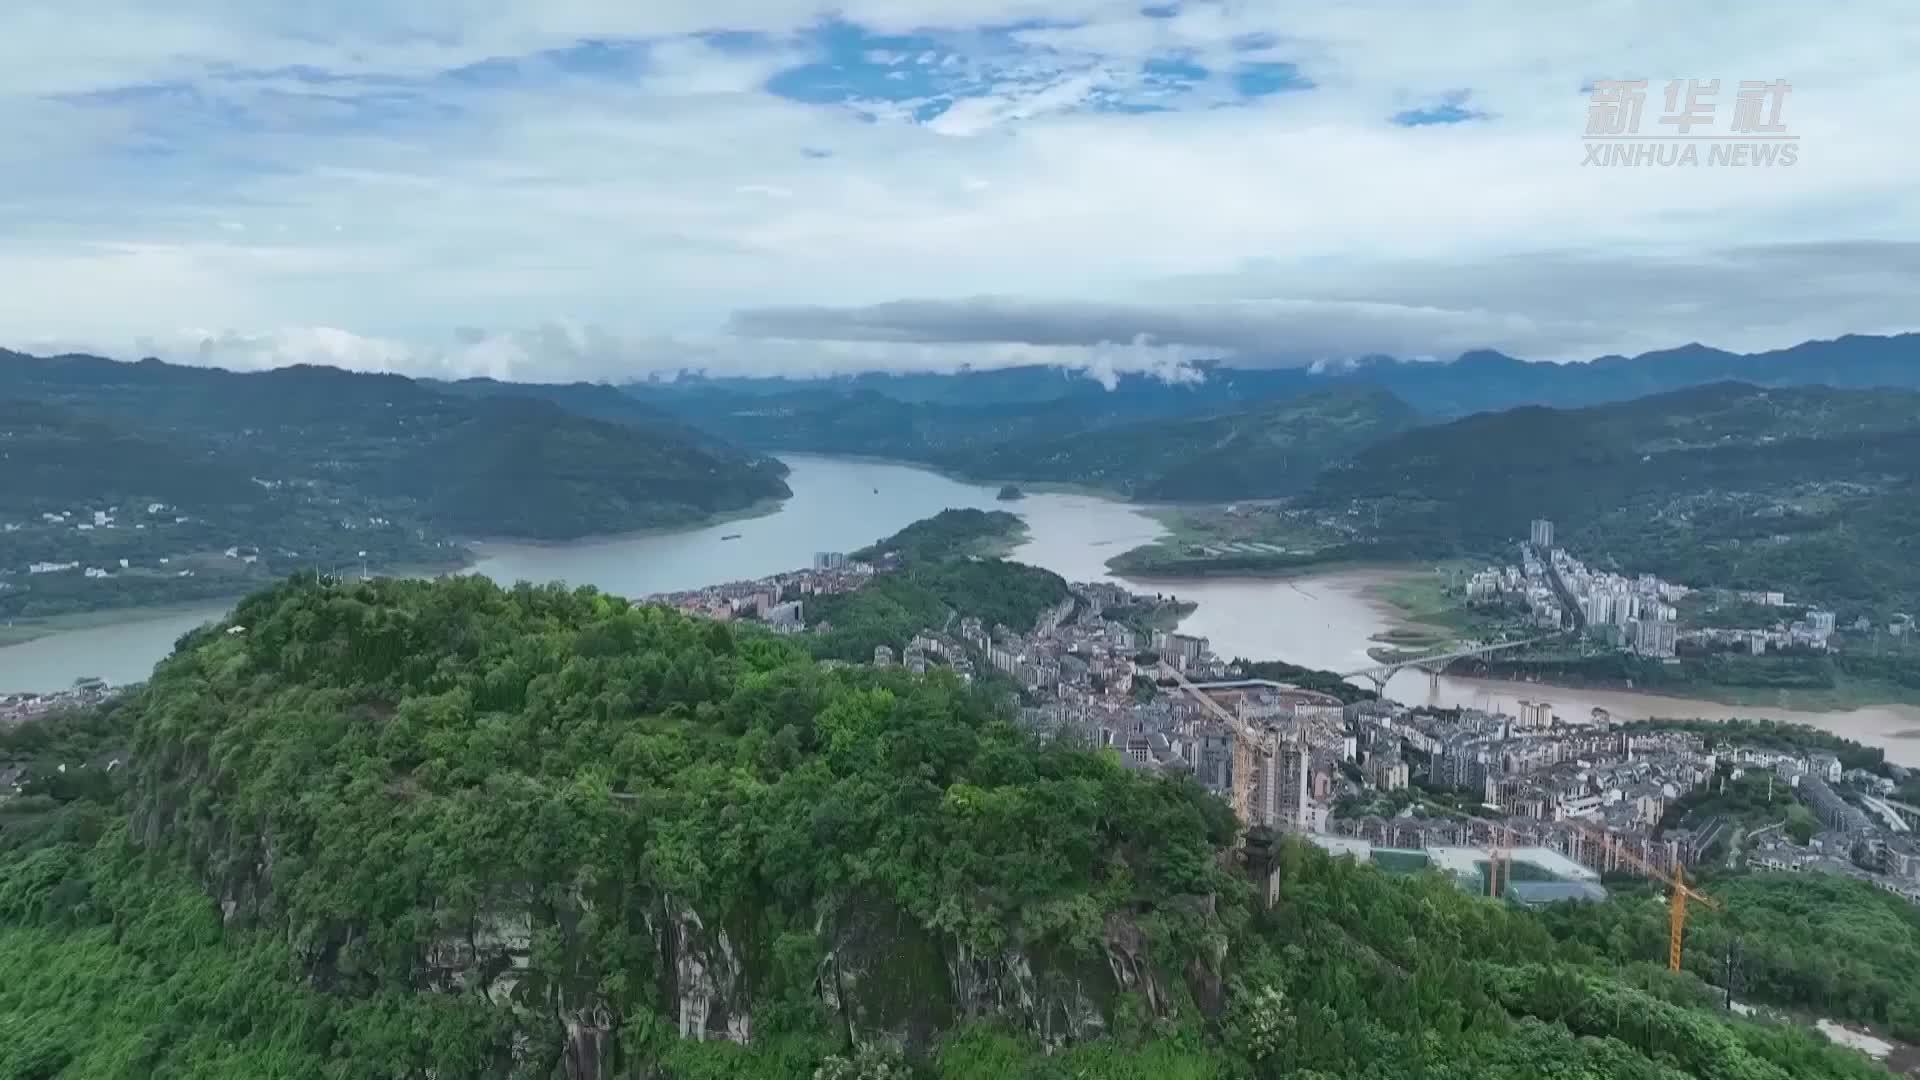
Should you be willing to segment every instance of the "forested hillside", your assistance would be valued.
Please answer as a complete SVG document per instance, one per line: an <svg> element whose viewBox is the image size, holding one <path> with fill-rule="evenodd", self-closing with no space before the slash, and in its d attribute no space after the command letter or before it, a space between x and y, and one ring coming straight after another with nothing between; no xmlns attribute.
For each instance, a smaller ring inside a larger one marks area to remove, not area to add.
<svg viewBox="0 0 1920 1080"><path fill-rule="evenodd" d="M1355 521L1372 524L1371 541L1394 553L1425 556L1506 551L1534 516L1553 519L1559 541L1604 568L1654 573L1683 583L1787 590L1794 599L1877 616L1920 607L1920 393L1819 388L1765 389L1739 384L1721 384L1577 411L1525 407L1407 431L1324 473L1302 502L1333 513L1353 509Z"/></svg>
<svg viewBox="0 0 1920 1080"><path fill-rule="evenodd" d="M786 497L783 467L776 462L722 457L679 437L606 421L571 416L545 400L504 396L479 402L472 414L406 452L391 474L392 489L421 504L433 523L462 535L501 535L542 539L566 539L618 531L696 523L717 512L742 510L756 502Z"/></svg>
<svg viewBox="0 0 1920 1080"><path fill-rule="evenodd" d="M375 567L458 565L463 538L505 536L555 540L652 527L685 525L787 496L784 465L727 447L607 387L441 384L308 366L249 374L84 356L43 358L0 352L0 563L0 617L32 616L205 596L233 596L298 568L370 561ZM76 564L71 570L27 576L32 563ZM85 578L83 568L103 568L110 577Z"/></svg>
<svg viewBox="0 0 1920 1080"><path fill-rule="evenodd" d="M260 498L245 469L209 453L145 437L110 424L77 416L60 407L0 398L0 467L7 479L0 487L0 519L39 513L37 507L64 506L82 491L106 504L128 502L143 495L170 503L194 500L217 506L244 504Z"/></svg>
<svg viewBox="0 0 1920 1080"><path fill-rule="evenodd" d="M942 458L949 467L977 478L1070 483L1106 488L1136 498L1160 501L1224 501L1285 496L1305 489L1325 466L1342 462L1356 452L1415 424L1415 411L1389 393L1367 386L1317 392L1218 416L1128 424L1094 431L1017 440Z"/></svg>
<svg viewBox="0 0 1920 1080"><path fill-rule="evenodd" d="M643 405L621 410L590 388L529 386L519 393L503 384L460 384L460 393L402 377L302 366L245 374L144 361L133 365L87 356L45 358L0 354L0 398L55 405L77 416L197 452L210 452L257 478L335 484L372 503L384 499L424 503L427 521L457 529L552 539L670 523L787 494L779 464L691 441L675 421L651 422Z"/></svg>
<svg viewBox="0 0 1920 1080"><path fill-rule="evenodd" d="M897 648L921 631L945 629L958 617L979 617L989 629L1000 623L1022 633L1031 629L1042 614L1071 596L1067 580L1049 570L998 558L1026 530L1019 516L1003 511L948 509L910 525L854 554L861 559L891 559L899 564L851 593L820 597L808 603L808 617L817 630L810 638L816 656L860 663L871 658L876 645Z"/></svg>
<svg viewBox="0 0 1920 1080"><path fill-rule="evenodd" d="M224 1077L839 1078L1317 1078L1793 1080L1882 1076L1862 1058L1792 1028L1722 1020L1702 984L1602 948L1560 944L1539 916L1465 894L1440 878L1394 879L1261 834L1236 856L1230 812L1191 782L1146 777L1108 754L1034 741L1010 723L1006 705L943 676L914 677L898 668L822 670L790 640L558 587L505 590L473 578L338 584L299 579L241 603L230 624L197 632L86 739L125 747L128 763L86 787L29 776L28 793L0 811L0 1077ZM1278 893L1270 909L1250 883L1272 870Z"/></svg>
<svg viewBox="0 0 1920 1080"><path fill-rule="evenodd" d="M1911 976L1920 964L1920 909L1865 882L1815 872L1801 875L1729 876L1705 884L1723 908L1695 910L1689 927L1687 968L1724 985L1732 962L1734 990L1741 999L1813 1011L1822 1016L1873 1024L1903 1040L1920 1040L1920 987ZM1653 899L1636 897L1603 905L1552 911L1547 922L1557 936L1598 958L1625 947L1647 955L1663 946L1667 933L1664 906Z"/></svg>
<svg viewBox="0 0 1920 1080"><path fill-rule="evenodd" d="M935 561L976 555L1003 554L1026 535L1026 526L1019 516L1011 512L948 508L930 517L911 523L892 535L854 553L855 557L872 560L891 555L906 563Z"/></svg>

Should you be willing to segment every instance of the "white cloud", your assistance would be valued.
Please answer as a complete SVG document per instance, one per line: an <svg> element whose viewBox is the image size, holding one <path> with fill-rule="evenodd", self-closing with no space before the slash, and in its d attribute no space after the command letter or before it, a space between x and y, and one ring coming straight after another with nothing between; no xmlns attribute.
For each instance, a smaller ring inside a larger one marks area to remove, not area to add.
<svg viewBox="0 0 1920 1080"><path fill-rule="evenodd" d="M1284 337L1284 351L1447 351L1479 344L1553 356L1653 347L1688 338L1758 348L1801 337L1910 326L1910 279L1865 255L1766 262L1712 254L1816 241L1920 241L1920 151L1903 133L1920 12L1900 2L1721 7L1355 4L1294 9L1250 2L1195 4L1164 20L1107 0L854 0L830 8L877 32L952 27L939 49L888 46L886 69L989 78L925 126L909 122L915 101L853 111L783 100L763 89L772 74L818 56L804 35L830 6L749 0L454 0L339 6L101 0L83 6L22 0L1 7L0 152L0 342L69 342L122 353L143 337L177 358L249 365L316 358L382 369L573 376L671 368L688 355L731 370L980 364L1052 356L1080 365L1163 363L1179 344L1217 351ZM1649 127L1665 77L1792 80L1787 119L1804 137L1793 169L1582 169L1583 81L1614 76L1650 77ZM977 295L1053 310L1110 306L1153 345L982 338L985 327L1013 336L1020 320L990 319L950 340L757 339L727 332L733 312L771 308L861 309L913 296L962 307ZM611 75L539 59L519 78L444 77L468 65L629 38L650 42L631 74ZM1216 73L1165 113L1087 112L1102 95L1142 93L1140 64L1179 55ZM1232 65L1249 60L1292 62L1320 88L1224 109ZM1388 124L1391 113L1465 88L1489 121L1409 130ZM771 35L753 47L684 35L723 28ZM486 327L478 343L448 342L452 326ZM1009 38L977 29L1043 19Z"/></svg>
<svg viewBox="0 0 1920 1080"><path fill-rule="evenodd" d="M496 332L464 327L433 343L361 336L335 327L307 326L252 333L187 329L163 335L102 342L45 338L24 343L32 349L49 354L105 347L118 356L164 356L179 362L249 371L303 364L330 365L354 370L445 378L487 377L521 381L619 381L693 373L720 375L779 373L807 377L880 369L938 372L1038 364L1082 371L1109 386L1123 372L1145 372L1174 383L1198 379L1186 353L1141 341L1087 345L1037 345L1001 342L974 344L923 342L896 344L725 335L627 337L594 325L547 324L524 329Z"/></svg>

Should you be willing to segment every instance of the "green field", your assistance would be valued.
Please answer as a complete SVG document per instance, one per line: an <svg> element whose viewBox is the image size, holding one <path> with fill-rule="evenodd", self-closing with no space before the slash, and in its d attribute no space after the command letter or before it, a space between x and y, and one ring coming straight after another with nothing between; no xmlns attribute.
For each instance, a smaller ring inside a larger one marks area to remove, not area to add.
<svg viewBox="0 0 1920 1080"><path fill-rule="evenodd" d="M1208 576L1210 563L1219 563L1218 572L1262 576L1325 571L1335 568L1314 556L1340 543L1339 534L1268 501L1199 506L1158 506L1145 510L1168 531L1161 540L1126 551L1108 563L1114 569L1146 574L1162 570L1188 576Z"/></svg>
<svg viewBox="0 0 1920 1080"><path fill-rule="evenodd" d="M1466 639L1483 639L1525 628L1515 621L1470 611L1451 584L1456 580L1462 583L1484 564L1462 560L1451 560L1403 570L1373 589L1371 594L1393 607L1403 621L1400 625L1374 636L1374 640L1397 649L1415 653L1433 652Z"/></svg>

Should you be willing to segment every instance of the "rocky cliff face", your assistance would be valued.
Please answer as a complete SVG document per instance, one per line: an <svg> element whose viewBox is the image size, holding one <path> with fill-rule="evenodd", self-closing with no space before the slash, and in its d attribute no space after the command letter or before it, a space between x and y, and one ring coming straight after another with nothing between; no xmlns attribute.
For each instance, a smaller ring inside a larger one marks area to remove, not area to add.
<svg viewBox="0 0 1920 1080"><path fill-rule="evenodd" d="M468 916L434 901L439 926L416 946L405 977L414 991L478 995L513 1017L532 1042L559 1047L560 1063L570 1080L598 1080L612 1075L622 1023L638 1010L651 1010L684 1039L752 1042L776 972L769 944L774 912L711 912L667 894L624 901L577 887L559 901L530 883L505 880L486 886L487 901ZM1108 912L1095 940L1074 947L1057 940L1025 940L1013 926L991 947L928 927L890 901L865 896L835 906L811 919L812 999L853 1044L915 1053L961 1020L996 1017L1058 1046L1106 1034L1125 995L1155 1017L1218 1007L1225 948L1169 967L1157 960L1153 924L1128 911ZM275 874L289 842L266 830L212 829L185 804L163 796L140 804L133 834L148 844L163 845L169 836L191 835L190 856L229 927L282 927L313 984L346 992L370 986L366 943L372 935L390 940L396 928L300 917L283 910L274 892ZM645 954L653 985L610 994L602 986L606 966L583 927L602 924L615 912L624 912L615 935ZM1212 914L1211 897L1189 897L1190 914Z"/></svg>
<svg viewBox="0 0 1920 1080"><path fill-rule="evenodd" d="M698 912L669 899L665 905L666 923L661 960L663 969L671 972L671 1013L676 1019L681 1038L701 1039L723 1038L742 1043L750 1041L752 1031L750 981L740 953L724 927L709 927Z"/></svg>
<svg viewBox="0 0 1920 1080"><path fill-rule="evenodd" d="M1155 1017L1218 1003L1224 950L1169 971L1153 960L1154 941L1140 920L1122 911L1107 915L1097 947L1078 951L1053 942L1012 941L988 950L925 927L891 903L870 899L844 905L815 921L813 936L818 954L812 997L855 1047L880 1046L910 1054L927 1049L942 1031L965 1019L996 1017L1056 1045L1096 1038L1111 1029L1122 995L1132 995ZM544 916L521 898L444 929L421 946L411 976L414 990L481 996L514 1015L516 1026L558 1042L568 1080L604 1080L612 1076L622 1019L636 1008L652 1008L685 1039L751 1042L770 974L766 952L738 939L725 920L665 895L645 908L632 931L651 951L658 992L650 1004L642 993L611 997L600 992L595 965L548 967L554 957L580 957L584 942L566 940L585 908ZM216 892L229 925L271 918L271 863L269 856L250 863L253 873L225 877ZM351 947L363 931L345 925L321 934L289 927L317 984L334 985L342 947ZM541 938L557 939L557 947L539 948ZM257 849L271 852L272 844L261 837Z"/></svg>
<svg viewBox="0 0 1920 1080"><path fill-rule="evenodd" d="M179 896L191 876L232 934L267 939L315 991L360 1000L391 994L475 1044L475 1060L593 1080L654 1060L677 1039L760 1044L788 1034L914 1054L970 1019L996 1018L1054 1045L1096 1038L1117 1025L1218 1007L1225 954L1194 945L1227 934L1203 892L1234 887L1215 861L1226 809L1192 789L1147 782L1107 759L1033 743L990 701L951 679L825 671L778 640L566 591L378 582L350 589L298 583L248 602L245 635L209 634L166 663L138 699L129 837Z"/></svg>

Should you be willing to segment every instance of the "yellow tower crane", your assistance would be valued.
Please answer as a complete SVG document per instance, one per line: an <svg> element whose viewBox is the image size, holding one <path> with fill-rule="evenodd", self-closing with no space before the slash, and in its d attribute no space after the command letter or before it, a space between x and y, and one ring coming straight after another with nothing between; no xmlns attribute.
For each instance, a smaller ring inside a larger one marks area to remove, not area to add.
<svg viewBox="0 0 1920 1080"><path fill-rule="evenodd" d="M1722 903L1686 884L1684 868L1671 873L1655 866L1618 842L1618 838L1593 826L1569 819L1569 823L1573 824L1588 836L1598 840L1623 861L1635 868L1641 875L1669 886L1669 935L1668 966L1673 973L1681 970L1683 941L1689 901L1697 902L1715 910L1723 910Z"/></svg>
<svg viewBox="0 0 1920 1080"><path fill-rule="evenodd" d="M1162 661L1160 668L1160 677L1174 680L1179 688L1191 696L1230 733L1232 748L1232 780L1231 805L1240 822L1242 839L1248 828L1258 823L1261 816L1253 803L1253 790L1256 775L1262 762L1277 753L1278 739L1274 733L1255 730L1190 681L1183 672Z"/></svg>
<svg viewBox="0 0 1920 1080"><path fill-rule="evenodd" d="M1715 910L1725 910L1720 902L1685 883L1684 870L1671 874L1653 865L1619 843L1619 838L1584 821L1569 818L1565 821L1602 845L1645 877L1669 885L1669 936L1668 967L1676 973L1681 969L1683 939L1689 901L1697 902ZM1510 882L1513 841L1519 834L1499 822L1476 818L1433 803L1425 803L1431 808L1468 822L1478 822L1490 827L1489 896L1500 896L1500 876L1503 863Z"/></svg>

